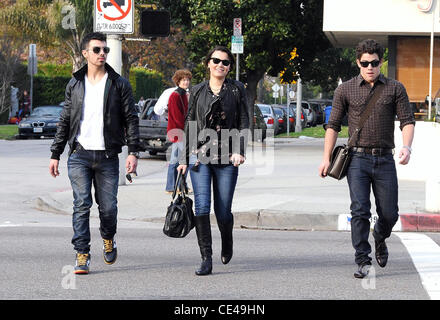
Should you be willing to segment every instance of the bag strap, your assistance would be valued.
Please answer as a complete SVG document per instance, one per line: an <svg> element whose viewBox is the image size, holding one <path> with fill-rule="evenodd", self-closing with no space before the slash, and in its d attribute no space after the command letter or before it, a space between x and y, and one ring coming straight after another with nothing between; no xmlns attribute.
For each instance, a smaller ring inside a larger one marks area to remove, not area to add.
<svg viewBox="0 0 440 320"><path fill-rule="evenodd" d="M178 188L184 198L188 193L188 188L186 182L185 176L182 173L182 171L179 171L178 174L174 188L172 196L173 201L174 200L177 193Z"/></svg>
<svg viewBox="0 0 440 320"><path fill-rule="evenodd" d="M373 94L370 96L366 102L367 106L366 107L362 113L359 123L355 130L355 135L352 136L349 140L347 144L350 145L350 142L356 134L357 138L357 142L358 140L359 142L360 132L366 121L369 117L370 116L375 105L381 94L384 89L385 85L383 84L378 84L375 89Z"/></svg>

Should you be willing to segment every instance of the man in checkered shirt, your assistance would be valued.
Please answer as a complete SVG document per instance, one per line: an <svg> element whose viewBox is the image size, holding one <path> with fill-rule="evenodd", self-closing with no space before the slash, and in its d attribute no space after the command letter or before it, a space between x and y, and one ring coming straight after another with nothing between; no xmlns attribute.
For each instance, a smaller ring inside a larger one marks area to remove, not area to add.
<svg viewBox="0 0 440 320"><path fill-rule="evenodd" d="M385 241L391 234L392 229L398 219L398 187L397 176L394 158L394 122L397 116L399 121L403 139L403 146L399 152L400 164L405 165L410 161L411 147L413 139L415 122L406 91L402 83L386 77L380 73L380 68L383 62L383 47L375 41L369 39L359 43L356 49L356 61L360 71L359 75L343 83L335 90L334 95L332 110L326 129L323 159L319 168L319 175L323 178L327 176L331 156L340 130L343 117L348 114L349 137L355 134L355 129L366 106L366 100L380 86L385 86L370 115L360 132L359 138L351 149L352 157L347 173L347 177L351 200L351 225L352 243L355 250L355 263L359 266L353 276L357 278L363 278L367 275L372 259L368 256L371 252L371 247L368 241L371 215L370 191L372 187L376 204L378 219L374 227L373 236L375 240L375 257L380 267L385 267L388 259L388 251Z"/></svg>

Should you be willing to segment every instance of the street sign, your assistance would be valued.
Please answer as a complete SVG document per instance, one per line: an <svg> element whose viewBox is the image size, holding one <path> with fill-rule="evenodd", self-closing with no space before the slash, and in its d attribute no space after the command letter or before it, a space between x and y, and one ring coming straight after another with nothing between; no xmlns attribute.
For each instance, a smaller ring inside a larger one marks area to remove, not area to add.
<svg viewBox="0 0 440 320"><path fill-rule="evenodd" d="M242 22L241 18L234 18L233 23L233 35L236 36L241 36L242 34Z"/></svg>
<svg viewBox="0 0 440 320"><path fill-rule="evenodd" d="M243 36L232 36L231 47L231 53L236 54L242 54L244 51L244 45Z"/></svg>
<svg viewBox="0 0 440 320"><path fill-rule="evenodd" d="M95 0L94 13L94 31L109 34L132 34L134 31L134 0Z"/></svg>
<svg viewBox="0 0 440 320"><path fill-rule="evenodd" d="M272 90L275 92L278 92L280 90L280 86L276 83L272 86Z"/></svg>

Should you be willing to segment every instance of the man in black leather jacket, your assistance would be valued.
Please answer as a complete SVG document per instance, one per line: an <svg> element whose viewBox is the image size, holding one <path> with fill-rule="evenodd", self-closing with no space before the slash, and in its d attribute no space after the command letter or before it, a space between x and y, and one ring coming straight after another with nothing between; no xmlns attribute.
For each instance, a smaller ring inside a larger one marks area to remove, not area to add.
<svg viewBox="0 0 440 320"><path fill-rule="evenodd" d="M90 257L90 238L89 217L92 204L91 188L93 183L95 191L95 199L98 205L100 221L100 232L103 239L103 257L106 264L114 264L117 254L115 238L117 219L117 194L119 178L119 162L118 155L122 150L122 146L127 144L129 154L126 161L127 174L136 171L139 146L139 137L138 118L130 83L113 70L106 62L109 49L106 45L106 36L101 33L92 33L85 36L82 42L82 53L88 63L75 73L66 88L65 103L51 149L52 154L49 167L50 174L54 177L59 175L58 169L60 156L64 150L66 143L69 143L68 173L74 194L73 209L73 226L74 234L72 242L77 253L75 271L78 275L89 273Z"/></svg>

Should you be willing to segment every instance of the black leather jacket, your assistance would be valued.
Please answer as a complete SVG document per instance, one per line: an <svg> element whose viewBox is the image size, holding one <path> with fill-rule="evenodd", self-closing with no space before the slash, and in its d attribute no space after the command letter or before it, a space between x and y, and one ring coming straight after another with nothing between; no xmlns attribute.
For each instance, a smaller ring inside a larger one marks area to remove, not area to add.
<svg viewBox="0 0 440 320"><path fill-rule="evenodd" d="M226 126L228 130L237 129L242 134L247 134L246 129L249 129L249 116L246 91L244 86L241 82L227 78L224 83L224 86L220 92L218 97L214 96L209 87L209 81L202 82L195 86L191 89L188 107L188 113L185 122L185 127L186 145L185 152L179 162L189 164L189 154L206 142L204 141L194 140L191 131L191 122L193 126L197 125L197 138L202 130L206 128L207 117L209 114L216 99L221 99L222 108L226 115ZM240 154L244 156L247 143L246 136L240 136Z"/></svg>
<svg viewBox="0 0 440 320"><path fill-rule="evenodd" d="M139 151L139 122L137 113L135 109L135 104L130 83L113 70L108 64L105 64L105 68L108 74L104 95L104 138L106 151L113 154L122 152L122 146L127 144L129 152ZM59 159L64 150L66 144L68 141L70 148L69 156L73 150L76 139L79 132L83 111L83 105L85 90L85 77L87 70L87 65L74 73L72 78L66 88L64 108L60 116L55 137L51 147L52 159Z"/></svg>

